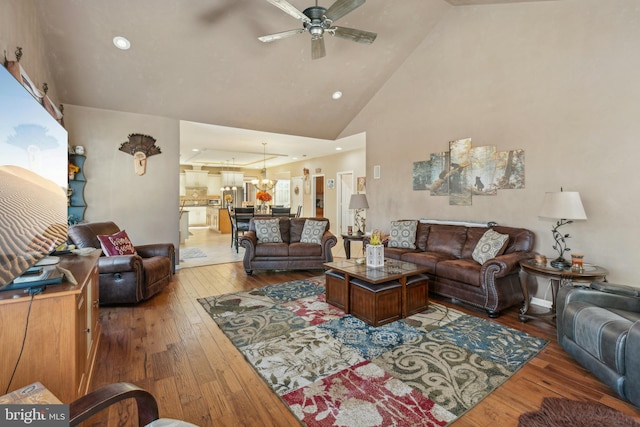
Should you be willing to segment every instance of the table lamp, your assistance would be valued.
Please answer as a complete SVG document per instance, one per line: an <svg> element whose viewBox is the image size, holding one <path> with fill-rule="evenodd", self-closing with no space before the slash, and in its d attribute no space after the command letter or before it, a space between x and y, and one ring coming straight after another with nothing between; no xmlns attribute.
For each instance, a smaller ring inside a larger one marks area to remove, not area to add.
<svg viewBox="0 0 640 427"><path fill-rule="evenodd" d="M363 234L365 226L364 223L364 218L362 215L362 210L369 208L368 202L365 194L352 194L350 200L349 205L349 209L355 209L354 218L354 225L358 228L357 235L359 236Z"/></svg>
<svg viewBox="0 0 640 427"><path fill-rule="evenodd" d="M556 224L552 229L552 233L555 243L552 248L557 251L559 256L549 263L553 268L568 268L572 264L563 257L564 253L572 249L566 247L566 239L570 238L570 234L563 234L558 230L562 225L570 224L575 220L586 220L587 217L580 198L579 192L565 192L561 190L560 192L546 192L542 207L539 213L539 217L550 218L558 220Z"/></svg>

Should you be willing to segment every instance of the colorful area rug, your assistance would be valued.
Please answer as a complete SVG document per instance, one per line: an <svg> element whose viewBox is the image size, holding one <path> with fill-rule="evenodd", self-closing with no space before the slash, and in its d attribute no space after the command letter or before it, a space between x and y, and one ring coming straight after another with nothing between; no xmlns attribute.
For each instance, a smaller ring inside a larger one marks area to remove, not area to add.
<svg viewBox="0 0 640 427"><path fill-rule="evenodd" d="M324 276L316 278L292 281L253 290L197 299L231 341L300 420L308 426L444 426L455 420L484 398L545 347L547 341L431 302L428 310L405 319L375 328L325 302Z"/></svg>

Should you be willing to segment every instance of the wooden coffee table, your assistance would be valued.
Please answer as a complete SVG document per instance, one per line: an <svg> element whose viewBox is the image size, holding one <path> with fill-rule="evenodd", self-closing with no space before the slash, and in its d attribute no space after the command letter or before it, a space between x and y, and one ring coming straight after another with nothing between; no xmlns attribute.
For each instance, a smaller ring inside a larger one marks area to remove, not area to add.
<svg viewBox="0 0 640 427"><path fill-rule="evenodd" d="M326 263L324 267L330 269L326 276L326 296L327 302L343 309L346 313L351 314L372 325L376 326L396 320L424 310L428 307L428 277L424 273L429 269L416 264L390 259L385 259L384 267L371 268L356 260L342 260Z"/></svg>

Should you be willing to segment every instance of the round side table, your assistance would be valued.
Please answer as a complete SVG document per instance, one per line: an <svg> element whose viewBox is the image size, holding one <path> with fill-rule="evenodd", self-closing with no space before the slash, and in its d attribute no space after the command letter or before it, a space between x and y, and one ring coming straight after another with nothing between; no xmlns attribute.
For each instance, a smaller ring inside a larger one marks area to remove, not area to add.
<svg viewBox="0 0 640 427"><path fill-rule="evenodd" d="M607 270L599 266L590 264L585 264L582 271L577 271L570 269L559 269L551 266L547 263L543 264L536 263L532 258L528 260L520 261L520 274L519 272L520 283L524 297L524 303L519 315L519 320L524 322L528 319L534 319L541 318L555 324L556 310L556 299L558 291L561 286L569 286L578 283L589 283L595 280L606 280ZM533 310L530 305L529 288L528 290L529 279L534 276L547 278L550 280L552 292L552 305L551 309L544 311Z"/></svg>

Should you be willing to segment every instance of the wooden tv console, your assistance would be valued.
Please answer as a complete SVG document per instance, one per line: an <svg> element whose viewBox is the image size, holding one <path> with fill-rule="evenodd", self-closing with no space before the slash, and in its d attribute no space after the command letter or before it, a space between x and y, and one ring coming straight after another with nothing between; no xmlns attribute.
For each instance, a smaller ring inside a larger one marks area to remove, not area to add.
<svg viewBox="0 0 640 427"><path fill-rule="evenodd" d="M88 392L101 332L98 314L98 277L97 260L101 252L97 250L88 256L66 255L61 257L60 266L71 271L78 284L73 284L65 279L61 284L50 285L41 293L32 297L23 290L7 291L0 292L0 395L8 388L14 390L39 381L65 404ZM9 382L22 346L26 326L27 332L23 352L10 387Z"/></svg>

